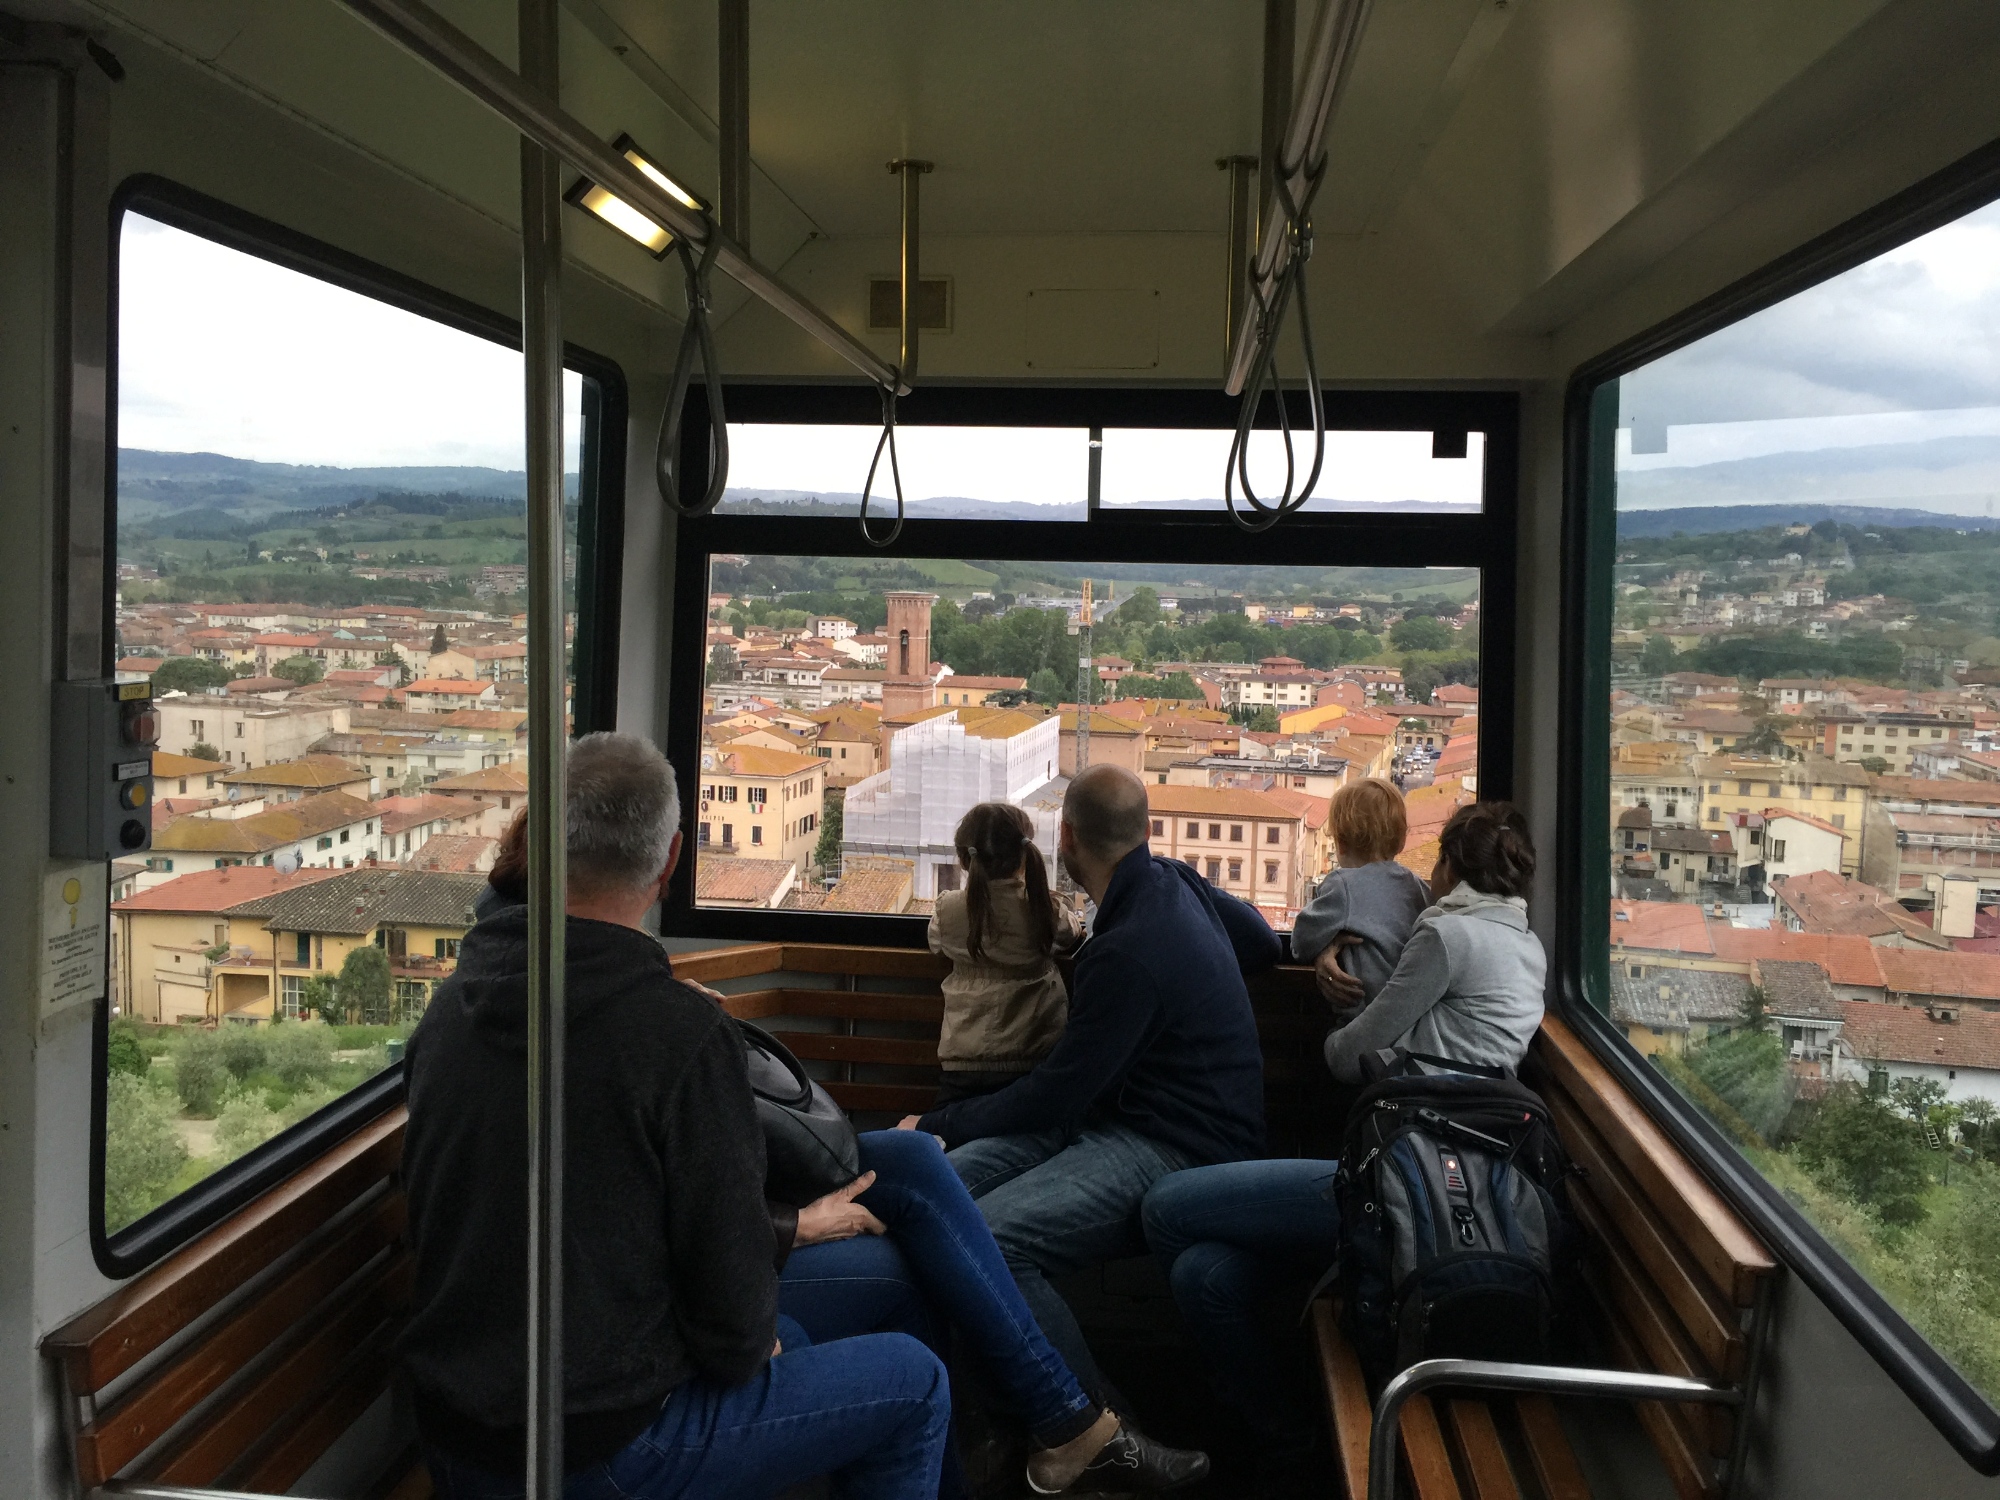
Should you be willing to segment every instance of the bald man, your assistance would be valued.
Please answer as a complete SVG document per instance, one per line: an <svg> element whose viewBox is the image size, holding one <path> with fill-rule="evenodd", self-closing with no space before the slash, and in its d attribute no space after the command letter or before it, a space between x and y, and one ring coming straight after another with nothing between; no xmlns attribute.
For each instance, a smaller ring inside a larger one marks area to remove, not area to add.
<svg viewBox="0 0 2000 1500"><path fill-rule="evenodd" d="M1145 785L1128 769L1099 764L1075 777L1064 799L1059 848L1063 864L1098 907L1092 934L1077 954L1067 1026L1054 1051L1029 1073L995 1094L965 1098L903 1123L942 1137L1046 1335L1100 1400L1107 1390L1070 1309L1049 1278L1145 1251L1138 1206L1154 1180L1176 1169L1259 1157L1265 1149L1261 1052L1242 973L1276 963L1280 942L1255 909L1212 887L1185 863L1153 857L1148 847L1150 817Z"/></svg>

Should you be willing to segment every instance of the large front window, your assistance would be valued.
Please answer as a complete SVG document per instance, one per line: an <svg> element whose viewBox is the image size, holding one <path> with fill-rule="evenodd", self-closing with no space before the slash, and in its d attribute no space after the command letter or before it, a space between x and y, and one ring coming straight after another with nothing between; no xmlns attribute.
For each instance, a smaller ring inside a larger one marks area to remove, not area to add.
<svg viewBox="0 0 2000 1500"><path fill-rule="evenodd" d="M2000 1266L1989 1251L2000 1203L2000 911L2000 787L1990 769L2000 695L2000 544L1992 498L2000 465L2000 382L1989 354L2000 336L2000 208L1986 207L1624 374L1595 392L1591 433L1599 520L1611 519L1595 580L1602 722L1583 832L1599 886L1583 940L1589 995L1648 1066L1989 1399L2000 1396Z"/></svg>
<svg viewBox="0 0 2000 1500"><path fill-rule="evenodd" d="M870 549L852 520L877 428L810 420L840 396L746 390L755 417L733 427L731 481L723 514L683 526L673 753L690 788L695 868L670 905L669 926L699 932L808 932L834 920L920 918L961 881L952 833L975 803L1006 800L1029 812L1044 859L1056 870L1060 801L1079 766L1117 763L1143 778L1154 806L1154 852L1188 862L1286 930L1334 859L1325 805L1339 787L1369 775L1393 780L1406 794L1411 832L1401 858L1428 874L1442 821L1506 772L1480 705L1497 652L1487 599L1511 597L1509 505L1491 503L1499 455L1513 446L1495 403L1463 446L1451 435L1470 419L1443 397L1430 404L1441 431L1337 432L1343 507L1248 538L1202 497L1228 446L1221 428L1167 424L1197 409L1169 395L1034 393L952 392L948 424L898 427L911 518L895 547ZM1067 423L1008 424L1061 407ZM1429 732L1414 744L1406 730L1420 712ZM1188 488L1161 490L1177 463Z"/></svg>

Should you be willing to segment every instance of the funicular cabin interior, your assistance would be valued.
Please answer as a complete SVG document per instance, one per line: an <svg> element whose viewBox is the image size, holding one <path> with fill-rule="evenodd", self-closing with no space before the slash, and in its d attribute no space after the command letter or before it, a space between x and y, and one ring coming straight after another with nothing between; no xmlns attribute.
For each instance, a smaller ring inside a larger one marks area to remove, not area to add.
<svg viewBox="0 0 2000 1500"><path fill-rule="evenodd" d="M1982 1494L2000 1468L1999 1056L1986 1038L2000 994L2000 623L1992 497L2000 484L2000 10L1978 0L1292 0L955 6L605 0L0 0L0 613L20 680L0 725L0 963L0 1494L428 1495L392 1347L411 1294L400 1184L403 1042L456 955L497 836L527 806L535 923L560 910L560 803L547 792L568 734L615 727L653 738L678 770L689 854L657 919L678 970L781 1036L858 1123L889 1123L934 1097L943 968L923 919L956 878L950 825L975 800L1018 802L1051 855L1066 778L1109 759L1147 783L1154 843L1286 928L1333 859L1324 796L1370 774L1404 789L1414 868L1462 802L1515 801L1542 852L1529 918L1551 960L1547 1015L1524 1066L1574 1160L1586 1374L1475 1373L1371 1391L1326 1296L1308 1307L1299 1352L1328 1426L1325 1495L1697 1497ZM1156 1267L1129 1260L1063 1286L1148 1421L1205 1436L1215 1407ZM1273 1155L1331 1156L1339 1138L1311 969L1289 961L1253 982ZM561 1231L544 1192L532 1255Z"/></svg>

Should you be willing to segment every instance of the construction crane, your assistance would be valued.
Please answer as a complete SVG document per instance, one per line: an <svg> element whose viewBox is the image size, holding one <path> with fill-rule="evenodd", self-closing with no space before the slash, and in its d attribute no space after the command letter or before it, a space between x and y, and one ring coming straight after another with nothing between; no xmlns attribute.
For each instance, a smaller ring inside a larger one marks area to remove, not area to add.
<svg viewBox="0 0 2000 1500"><path fill-rule="evenodd" d="M1086 577L1082 585L1082 601L1078 624L1079 632L1079 655L1077 697L1077 719L1074 760L1072 775L1079 774L1089 763L1089 725L1093 671L1092 634L1092 580Z"/></svg>

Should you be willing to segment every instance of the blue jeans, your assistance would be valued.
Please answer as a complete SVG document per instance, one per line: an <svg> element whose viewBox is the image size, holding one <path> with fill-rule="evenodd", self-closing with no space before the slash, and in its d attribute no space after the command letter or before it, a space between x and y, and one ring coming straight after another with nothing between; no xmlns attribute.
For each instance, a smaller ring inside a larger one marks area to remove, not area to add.
<svg viewBox="0 0 2000 1500"><path fill-rule="evenodd" d="M889 1233L803 1248L793 1253L780 1278L780 1308L818 1342L866 1331L902 1330L940 1349L932 1314L954 1327L1041 1447L1054 1447L1087 1430L1099 1412L1031 1313L978 1208L935 1139L923 1132L890 1130L860 1135L860 1166L878 1179L859 1200L882 1220Z"/></svg>
<svg viewBox="0 0 2000 1500"><path fill-rule="evenodd" d="M610 1459L567 1475L563 1500L761 1500L819 1475L831 1475L833 1494L843 1500L934 1500L950 1417L946 1374L935 1356L910 1337L890 1332L786 1351L741 1385L724 1388L696 1379L675 1389L650 1427ZM438 1500L519 1500L524 1476L488 1473L428 1447L426 1457Z"/></svg>
<svg viewBox="0 0 2000 1500"><path fill-rule="evenodd" d="M1141 1253L1145 1250L1139 1215L1140 1203L1155 1181L1188 1165L1182 1153L1122 1126L1097 1126L1072 1135L1060 1131L986 1138L967 1143L950 1153L950 1161L978 1206L1025 1302L1048 1339L1090 1391L1101 1395L1107 1388L1074 1315L1049 1278Z"/></svg>
<svg viewBox="0 0 2000 1500"><path fill-rule="evenodd" d="M1276 1159L1200 1167L1163 1177L1149 1192L1143 1206L1144 1233L1153 1252L1167 1268L1177 1306L1196 1337L1218 1398L1237 1410L1273 1457L1293 1456L1309 1448L1316 1430L1313 1414L1266 1329L1263 1313L1273 1295L1325 1271L1335 1258L1339 1215L1326 1193L1339 1166L1335 1161Z"/></svg>

